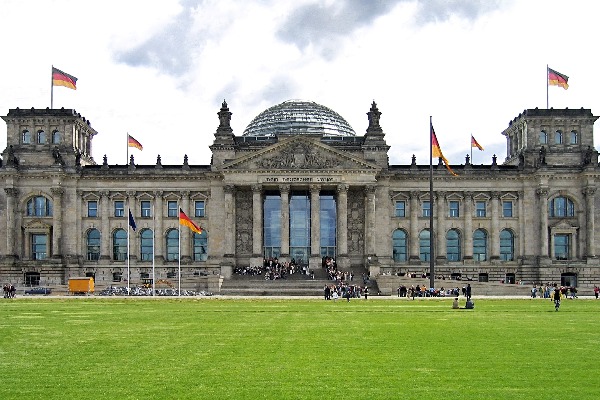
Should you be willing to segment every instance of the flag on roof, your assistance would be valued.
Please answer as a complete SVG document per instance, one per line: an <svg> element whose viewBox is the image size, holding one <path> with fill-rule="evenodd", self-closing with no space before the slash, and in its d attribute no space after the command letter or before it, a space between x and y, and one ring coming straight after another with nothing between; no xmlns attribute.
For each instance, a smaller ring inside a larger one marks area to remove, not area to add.
<svg viewBox="0 0 600 400"><path fill-rule="evenodd" d="M143 150L143 147L141 143L130 135L128 133L128 146L131 147L137 148L139 150Z"/></svg>
<svg viewBox="0 0 600 400"><path fill-rule="evenodd" d="M432 157L434 157L441 158L449 172L454 176L458 176L451 168L448 161L444 156L439 145L434 129L432 124L430 125L431 133Z"/></svg>
<svg viewBox="0 0 600 400"><path fill-rule="evenodd" d="M564 88L564 89L568 89L568 81L569 77L550 68L548 68L548 81L549 85L560 86Z"/></svg>
<svg viewBox="0 0 600 400"><path fill-rule="evenodd" d="M472 134L471 137L471 147L475 147L482 151L485 149L476 141Z"/></svg>
<svg viewBox="0 0 600 400"><path fill-rule="evenodd" d="M76 86L77 78L58 69L52 66L52 82L53 86L63 86L72 89L76 90Z"/></svg>

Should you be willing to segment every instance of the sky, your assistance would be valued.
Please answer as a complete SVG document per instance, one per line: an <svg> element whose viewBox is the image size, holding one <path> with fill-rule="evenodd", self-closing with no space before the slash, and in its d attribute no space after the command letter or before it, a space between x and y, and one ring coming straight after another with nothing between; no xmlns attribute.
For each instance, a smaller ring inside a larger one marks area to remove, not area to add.
<svg viewBox="0 0 600 400"><path fill-rule="evenodd" d="M266 109L289 99L309 100L331 108L348 121L358 135L364 135L368 125L367 113L374 100L378 106L392 165L410 164L413 153L419 164L429 164L429 122L431 116L439 143L450 164L463 164L470 151L471 134L486 150L473 149L473 164L490 164L494 153L501 164L506 156L506 140L501 133L525 108L546 108L547 94L550 108L588 108L600 116L600 82L597 62L600 3L587 0L319 0L89 0L0 0L0 47L4 53L0 65L0 114L15 108L45 108L50 106L52 65L78 78L76 90L56 86L53 90L53 107L74 109L86 118L97 132L91 153L98 164L106 154L109 164L125 164L127 156L126 136L130 134L145 146L142 151L130 148L137 164L155 164L159 154L163 165L180 165L187 153L190 165L210 164L210 148L219 122L217 114L224 99L232 113L232 129L240 136L253 118ZM547 66L570 77L568 90L555 86L547 87ZM6 148L6 135L0 135L0 149ZM600 134L595 133L595 145L599 148Z"/></svg>

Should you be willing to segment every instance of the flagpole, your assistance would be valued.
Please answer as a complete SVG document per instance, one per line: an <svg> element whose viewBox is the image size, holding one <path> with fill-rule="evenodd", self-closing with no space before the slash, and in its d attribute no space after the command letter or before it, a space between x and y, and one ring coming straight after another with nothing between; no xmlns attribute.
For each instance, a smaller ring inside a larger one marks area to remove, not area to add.
<svg viewBox="0 0 600 400"><path fill-rule="evenodd" d="M129 136L127 131L126 136L126 161L125 165L127 166L129 162Z"/></svg>
<svg viewBox="0 0 600 400"><path fill-rule="evenodd" d="M153 227L153 233L152 260L152 295L156 297L155 286L155 241L156 219L154 203L154 201L152 205Z"/></svg>
<svg viewBox="0 0 600 400"><path fill-rule="evenodd" d="M127 293L129 296L130 292L130 228L129 223L130 225L129 217L130 213L129 202L128 203L127 224Z"/></svg>
<svg viewBox="0 0 600 400"><path fill-rule="evenodd" d="M433 165L432 161L433 153L433 135L432 118L430 115L430 136L429 140L430 154L430 197L429 195L430 201L430 261L430 288L435 288L434 265L434 248L433 243L434 239L433 230L433 172Z"/></svg>
<svg viewBox="0 0 600 400"><path fill-rule="evenodd" d="M547 109L549 109L549 83L548 79L549 73L549 67L547 63L546 77L547 89Z"/></svg>
<svg viewBox="0 0 600 400"><path fill-rule="evenodd" d="M470 144L470 154L471 164L475 164L473 162L473 150L472 152L473 144L473 137L471 133Z"/></svg>
<svg viewBox="0 0 600 400"><path fill-rule="evenodd" d="M181 224L179 224L178 227L178 278L178 296L181 296Z"/></svg>
<svg viewBox="0 0 600 400"><path fill-rule="evenodd" d="M53 71L54 69L52 64L51 69L51 104L50 109L53 109L53 76Z"/></svg>

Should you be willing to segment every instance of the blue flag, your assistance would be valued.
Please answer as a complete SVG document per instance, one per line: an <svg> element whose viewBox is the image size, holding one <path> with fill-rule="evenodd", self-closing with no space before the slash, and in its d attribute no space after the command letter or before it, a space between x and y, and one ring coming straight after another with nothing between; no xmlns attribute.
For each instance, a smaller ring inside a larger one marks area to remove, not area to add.
<svg viewBox="0 0 600 400"><path fill-rule="evenodd" d="M135 233L136 229L136 224L133 216L131 212L131 210L129 210L129 225L133 230Z"/></svg>

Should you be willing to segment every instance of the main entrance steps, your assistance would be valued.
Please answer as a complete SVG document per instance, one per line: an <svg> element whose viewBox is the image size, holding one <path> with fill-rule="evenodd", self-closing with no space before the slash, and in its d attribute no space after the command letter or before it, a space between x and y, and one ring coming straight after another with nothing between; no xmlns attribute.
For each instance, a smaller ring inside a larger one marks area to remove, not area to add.
<svg viewBox="0 0 600 400"><path fill-rule="evenodd" d="M233 275L231 279L224 280L219 295L244 296L323 296L325 286L334 283L328 277L327 270L320 268L313 270L314 276L312 280L309 275L299 274L295 274L287 275L285 279L268 280L263 276ZM352 268L351 270L354 274L353 280L346 283L353 285L364 286L362 275L365 271L364 268ZM371 281L368 285L371 293L377 293L376 285Z"/></svg>

